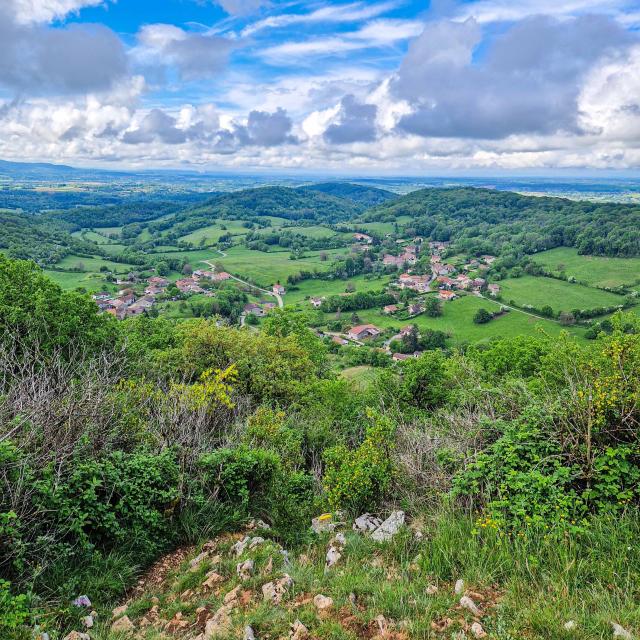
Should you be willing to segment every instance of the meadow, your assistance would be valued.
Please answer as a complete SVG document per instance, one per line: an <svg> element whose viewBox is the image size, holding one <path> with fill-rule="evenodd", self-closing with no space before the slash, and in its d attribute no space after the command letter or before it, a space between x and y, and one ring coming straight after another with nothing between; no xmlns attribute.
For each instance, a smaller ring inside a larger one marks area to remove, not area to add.
<svg viewBox="0 0 640 640"><path fill-rule="evenodd" d="M304 308L311 308L307 298L314 297L324 297L341 294L345 293L348 285L353 285L353 292L365 292L382 289L392 280L391 276L384 276L368 278L363 275L359 275L347 280L319 280L315 279L303 281L292 287L288 287L287 292L284 298L285 305L289 306L299 304Z"/></svg>
<svg viewBox="0 0 640 640"><path fill-rule="evenodd" d="M529 305L539 309L546 305L551 306L555 312L577 309L592 309L598 307L604 307L621 305L624 301L623 297L615 294L579 284L549 278L529 276L504 280L499 283L502 290L502 299L506 304L512 300L519 306Z"/></svg>
<svg viewBox="0 0 640 640"><path fill-rule="evenodd" d="M536 255L535 260L553 273L565 272L567 276L595 287L614 288L622 285L631 286L640 285L640 258L625 258L579 255L577 249L561 247L542 252Z"/></svg>

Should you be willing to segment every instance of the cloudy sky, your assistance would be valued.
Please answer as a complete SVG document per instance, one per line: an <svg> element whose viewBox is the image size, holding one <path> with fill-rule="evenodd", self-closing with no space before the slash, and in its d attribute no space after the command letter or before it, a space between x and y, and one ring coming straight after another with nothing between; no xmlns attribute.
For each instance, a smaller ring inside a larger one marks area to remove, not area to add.
<svg viewBox="0 0 640 640"><path fill-rule="evenodd" d="M81 166L222 168L386 174L605 170L626 171L640 169L640 0L368 0L344 2L279 0L0 0L0 159L59 162Z"/></svg>

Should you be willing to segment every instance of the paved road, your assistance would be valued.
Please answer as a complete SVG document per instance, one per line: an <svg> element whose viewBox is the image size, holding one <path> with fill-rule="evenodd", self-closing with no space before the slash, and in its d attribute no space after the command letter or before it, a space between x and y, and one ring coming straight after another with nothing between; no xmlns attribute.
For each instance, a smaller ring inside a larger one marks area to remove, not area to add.
<svg viewBox="0 0 640 640"><path fill-rule="evenodd" d="M262 293L276 298L279 308L283 310L284 306L282 296L266 289L261 288L251 283L241 279L231 274L230 273L230 277L235 280ZM216 268L216 264L212 261L203 260L205 261L201 261L206 264L214 270ZM221 255L226 256L222 251L218 251Z"/></svg>

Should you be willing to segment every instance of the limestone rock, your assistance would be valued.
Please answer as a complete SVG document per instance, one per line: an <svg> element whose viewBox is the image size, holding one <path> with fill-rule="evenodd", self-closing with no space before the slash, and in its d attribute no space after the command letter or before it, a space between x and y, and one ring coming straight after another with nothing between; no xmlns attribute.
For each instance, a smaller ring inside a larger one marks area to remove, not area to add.
<svg viewBox="0 0 640 640"><path fill-rule="evenodd" d="M365 513L358 517L354 522L353 526L353 530L362 533L370 533L376 530L382 524L382 520L368 513Z"/></svg>
<svg viewBox="0 0 640 640"><path fill-rule="evenodd" d="M258 536L251 538L249 545L249 549L254 549L265 542L265 538Z"/></svg>
<svg viewBox="0 0 640 640"><path fill-rule="evenodd" d="M304 626L300 620L296 620L291 626L291 630L289 636L291 640L303 640L309 637L309 633L308 629Z"/></svg>
<svg viewBox="0 0 640 640"><path fill-rule="evenodd" d="M275 581L269 582L262 586L263 600L271 602L274 604L279 604L287 590L292 586L293 581L289 575L285 574L283 577Z"/></svg>
<svg viewBox="0 0 640 640"><path fill-rule="evenodd" d="M332 532L336 529L336 525L331 514L326 513L317 517L312 520L311 528L315 533L319 534L327 532Z"/></svg>
<svg viewBox="0 0 640 640"><path fill-rule="evenodd" d="M379 542L380 542L389 540L399 532L405 521L405 515L403 511L394 511L372 534L371 538Z"/></svg>
<svg viewBox="0 0 640 640"><path fill-rule="evenodd" d="M620 625L614 622L612 622L613 633L613 637L620 638L624 640L633 640L633 637L631 633Z"/></svg>
<svg viewBox="0 0 640 640"><path fill-rule="evenodd" d="M338 548L334 546L330 546L327 552L326 557L326 561L325 565L326 569L328 569L336 565L342 556Z"/></svg>
<svg viewBox="0 0 640 640"><path fill-rule="evenodd" d="M214 570L212 570L205 576L205 580L203 581L201 586L206 589L213 589L216 584L223 582L224 578Z"/></svg>
<svg viewBox="0 0 640 640"><path fill-rule="evenodd" d="M116 620L111 626L111 633L130 633L134 631L134 626L132 622L128 616L124 615Z"/></svg>
<svg viewBox="0 0 640 640"><path fill-rule="evenodd" d="M475 638L486 638L487 634L484 630L482 626L479 622L474 622L471 626L470 630L472 634Z"/></svg>
<svg viewBox="0 0 640 640"><path fill-rule="evenodd" d="M238 599L241 588L241 586L239 585L225 595L223 602L226 605L234 605Z"/></svg>
<svg viewBox="0 0 640 640"><path fill-rule="evenodd" d="M244 630L243 640L255 640L255 635L254 631L251 626L246 626Z"/></svg>
<svg viewBox="0 0 640 640"><path fill-rule="evenodd" d="M124 615L128 609L128 605L125 604L115 608L112 611L112 619L115 619L120 617Z"/></svg>
<svg viewBox="0 0 640 640"><path fill-rule="evenodd" d="M463 596L460 600L460 605L464 608L468 610L474 615L479 615L480 612L474 601L468 596Z"/></svg>
<svg viewBox="0 0 640 640"><path fill-rule="evenodd" d="M464 582L462 579L458 579L460 580L457 580L454 587L454 591L456 595L462 595L464 591Z"/></svg>
<svg viewBox="0 0 640 640"><path fill-rule="evenodd" d="M209 555L208 551L203 551L199 554L189 562L189 571L196 571L202 562L207 559L208 555Z"/></svg>
<svg viewBox="0 0 640 640"><path fill-rule="evenodd" d="M237 556L240 556L245 550L251 539L247 536L235 543L231 548L231 552Z"/></svg>
<svg viewBox="0 0 640 640"><path fill-rule="evenodd" d="M314 597L313 601L314 605L318 611L324 611L330 609L333 605L333 599L329 597L325 596L321 594L319 594Z"/></svg>
<svg viewBox="0 0 640 640"><path fill-rule="evenodd" d="M82 622L85 627L85 628L89 629L93 627L94 625L94 620L93 616L90 615L88 616L83 617Z"/></svg>
<svg viewBox="0 0 640 640"><path fill-rule="evenodd" d="M437 592L438 594L438 588L436 585L430 584L426 589L427 596L428 595L435 595Z"/></svg>
<svg viewBox="0 0 640 640"><path fill-rule="evenodd" d="M238 563L236 568L238 577L242 580L245 581L250 579L254 571L254 562L251 558L243 562Z"/></svg>
<svg viewBox="0 0 640 640"><path fill-rule="evenodd" d="M89 634L83 633L76 631L72 631L62 640L90 640L90 638ZM42 637L46 634L42 634L42 636L40 637Z"/></svg>
<svg viewBox="0 0 640 640"><path fill-rule="evenodd" d="M576 622L572 620L571 620L569 621L568 621L563 625L565 630L568 631L572 631L576 629Z"/></svg>
<svg viewBox="0 0 640 640"><path fill-rule="evenodd" d="M227 636L231 627L231 620L230 616L231 608L229 605L223 605L216 612L206 623L204 633L205 640L210 640L215 638L219 638Z"/></svg>

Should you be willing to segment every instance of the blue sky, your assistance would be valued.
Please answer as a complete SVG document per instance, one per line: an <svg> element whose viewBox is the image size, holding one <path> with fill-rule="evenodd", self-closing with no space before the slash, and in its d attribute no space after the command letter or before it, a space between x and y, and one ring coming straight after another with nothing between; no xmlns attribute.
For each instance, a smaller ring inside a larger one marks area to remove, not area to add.
<svg viewBox="0 0 640 640"><path fill-rule="evenodd" d="M262 0L5 0L0 8L0 154L4 159L64 162L83 166L220 168L384 174L545 171L635 171L640 165L640 0L437 0L383 0L350 2Z"/></svg>

